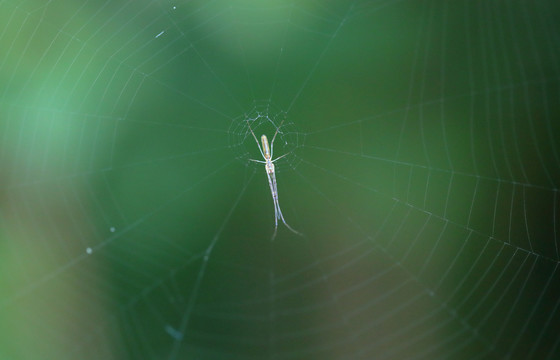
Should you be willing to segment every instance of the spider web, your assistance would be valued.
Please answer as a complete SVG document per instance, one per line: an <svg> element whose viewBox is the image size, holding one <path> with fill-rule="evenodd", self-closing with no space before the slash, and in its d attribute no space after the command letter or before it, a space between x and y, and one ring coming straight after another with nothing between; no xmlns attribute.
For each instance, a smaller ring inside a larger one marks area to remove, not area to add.
<svg viewBox="0 0 560 360"><path fill-rule="evenodd" d="M556 358L560 355L559 220L559 110L560 50L559 7L552 1L247 1L0 1L0 359L349 359L433 359ZM248 126L257 134L276 135L273 157L287 155L275 163L280 205L287 222L304 235L299 237L281 224L273 242L274 212L263 164L250 161L261 157Z"/></svg>

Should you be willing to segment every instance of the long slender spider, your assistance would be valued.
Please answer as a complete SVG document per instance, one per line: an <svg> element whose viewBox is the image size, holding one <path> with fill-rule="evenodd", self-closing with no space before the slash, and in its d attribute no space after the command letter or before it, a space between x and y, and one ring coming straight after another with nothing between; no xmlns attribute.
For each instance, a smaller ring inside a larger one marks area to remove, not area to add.
<svg viewBox="0 0 560 360"><path fill-rule="evenodd" d="M273 155L273 147L275 139L279 131L279 128L283 125L284 119L276 129L269 147L268 137L264 133L261 137L261 145L259 142L249 123L248 119L246 119L250 131L257 144L260 152L263 157L264 161L252 159L249 160L260 163L264 163L267 176L273 200L275 213L275 228L272 240L276 237L278 225L278 220L280 219L288 229L296 234L303 235L291 227L285 220L281 211L279 204L274 162L284 157L289 154L289 152L275 159L272 159Z"/></svg>

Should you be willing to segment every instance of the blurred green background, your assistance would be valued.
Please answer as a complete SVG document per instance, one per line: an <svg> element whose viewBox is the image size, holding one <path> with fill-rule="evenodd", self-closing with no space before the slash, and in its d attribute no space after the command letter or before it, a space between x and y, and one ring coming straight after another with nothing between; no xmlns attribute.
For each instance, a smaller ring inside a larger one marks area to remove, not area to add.
<svg viewBox="0 0 560 360"><path fill-rule="evenodd" d="M558 146L560 58L559 6L554 1L232 1L2 1L0 10L0 359L274 359L423 358L433 359L556 358L560 353L558 252L560 159ZM248 126L259 136L277 133L274 156L287 155L275 163L280 205L287 222L304 235L299 237L280 224L274 240L274 209L263 165L248 159L262 159Z"/></svg>

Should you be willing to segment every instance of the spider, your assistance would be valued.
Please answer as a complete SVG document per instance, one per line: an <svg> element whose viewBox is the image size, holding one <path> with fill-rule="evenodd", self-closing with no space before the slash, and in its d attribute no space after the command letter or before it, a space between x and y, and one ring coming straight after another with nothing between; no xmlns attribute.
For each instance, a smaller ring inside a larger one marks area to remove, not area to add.
<svg viewBox="0 0 560 360"><path fill-rule="evenodd" d="M277 234L278 222L279 218L288 229L296 234L303 235L291 227L284 218L279 205L278 198L277 184L276 182L274 162L284 157L289 154L289 152L274 159L272 159L273 155L273 146L275 139L284 121L284 119L276 129L269 147L268 137L264 133L261 137L261 145L259 142L249 123L248 119L246 119L250 132L251 130L252 135L256 142L260 152L263 157L264 161L251 159L248 160L260 163L264 163L267 176L273 200L275 213L275 229L272 238L273 240Z"/></svg>

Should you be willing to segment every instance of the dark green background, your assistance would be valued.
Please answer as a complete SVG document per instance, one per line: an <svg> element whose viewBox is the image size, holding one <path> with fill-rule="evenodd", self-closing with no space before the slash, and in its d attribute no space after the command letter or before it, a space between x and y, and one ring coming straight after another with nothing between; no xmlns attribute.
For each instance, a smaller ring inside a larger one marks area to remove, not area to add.
<svg viewBox="0 0 560 360"><path fill-rule="evenodd" d="M3 1L0 9L0 359L284 359L417 358L436 359L553 358L559 355L558 231L560 158L558 150L560 55L559 7L552 1L70 1ZM281 224L273 241L274 211L263 165L248 160L261 158L246 120L258 135L277 133L274 156L288 155L276 163L280 204L287 222L304 235L299 237Z"/></svg>

